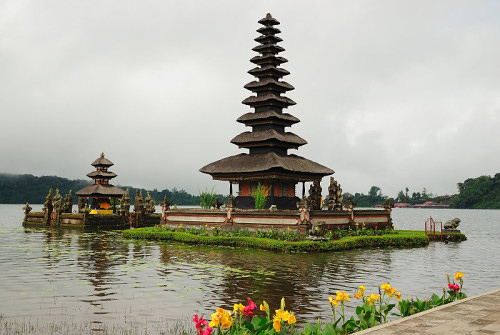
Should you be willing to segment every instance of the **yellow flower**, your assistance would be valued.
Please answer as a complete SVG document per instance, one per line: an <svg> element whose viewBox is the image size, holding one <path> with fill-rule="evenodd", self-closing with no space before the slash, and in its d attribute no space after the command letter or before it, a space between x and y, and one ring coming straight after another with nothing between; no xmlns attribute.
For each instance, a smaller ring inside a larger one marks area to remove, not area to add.
<svg viewBox="0 0 500 335"><path fill-rule="evenodd" d="M456 272L454 276L454 277L456 281L460 281L462 277L466 276L465 275L464 273L460 272Z"/></svg>
<svg viewBox="0 0 500 335"><path fill-rule="evenodd" d="M232 323L232 318L229 312L230 311L224 311L224 314L222 315L221 322L223 328L227 328L228 329L231 327Z"/></svg>
<svg viewBox="0 0 500 335"><path fill-rule="evenodd" d="M351 301L350 300L349 294L347 294L343 291L337 291L337 295L336 300L343 302L347 301Z"/></svg>
<svg viewBox="0 0 500 335"><path fill-rule="evenodd" d="M287 321L290 324L294 324L296 323L296 319L293 313L290 313L289 317Z"/></svg>
<svg viewBox="0 0 500 335"><path fill-rule="evenodd" d="M377 294L371 294L367 299L367 300L370 304L371 305L372 305L378 300L380 296Z"/></svg>
<svg viewBox="0 0 500 335"><path fill-rule="evenodd" d="M400 292L396 292L396 294L395 292L396 298L398 301L401 300L401 293Z"/></svg>
<svg viewBox="0 0 500 335"><path fill-rule="evenodd" d="M280 332L281 330L281 323L280 319L276 319L276 317L273 321L273 327L276 332Z"/></svg>
<svg viewBox="0 0 500 335"><path fill-rule="evenodd" d="M366 288L364 285L360 285L362 286L359 286L359 291L361 291L361 293L365 293L363 292L367 289Z"/></svg>
<svg viewBox="0 0 500 335"><path fill-rule="evenodd" d="M269 310L269 307L266 301L262 301L264 302L260 305L260 310L266 312Z"/></svg>
<svg viewBox="0 0 500 335"><path fill-rule="evenodd" d="M240 312L238 313L243 313L245 306L240 303L241 304L234 304L234 307L233 312L235 313Z"/></svg>
<svg viewBox="0 0 500 335"><path fill-rule="evenodd" d="M393 297L391 296L394 295L397 291L396 289L391 287L388 291L388 293L387 291L389 297Z"/></svg>
<svg viewBox="0 0 500 335"><path fill-rule="evenodd" d="M212 319L209 325L211 327L220 327L229 329L231 326L232 322L232 318L229 311L227 311L221 308L218 308L215 313L211 314Z"/></svg>
<svg viewBox="0 0 500 335"><path fill-rule="evenodd" d="M381 285L381 289L385 291L385 293L388 293L391 288L391 287L387 282Z"/></svg>
<svg viewBox="0 0 500 335"><path fill-rule="evenodd" d="M334 306L338 306L338 301L335 297L334 295L330 295L328 299L331 305Z"/></svg>

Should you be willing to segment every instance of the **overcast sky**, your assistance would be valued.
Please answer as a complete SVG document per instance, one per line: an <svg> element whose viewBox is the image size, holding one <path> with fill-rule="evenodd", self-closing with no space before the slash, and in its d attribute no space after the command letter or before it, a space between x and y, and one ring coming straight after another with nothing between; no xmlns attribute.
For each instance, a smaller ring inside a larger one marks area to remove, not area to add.
<svg viewBox="0 0 500 335"><path fill-rule="evenodd" d="M500 1L400 1L310 1L280 0L256 1L214 0L210 1L130 0L0 0L0 172L58 176L82 180L93 168L89 164L103 152L115 164L110 170L118 174L113 184L162 189L182 188L192 193L214 187L220 192L228 193L228 185L198 171L203 166L216 160L247 151L229 143L233 137L247 129L235 119L252 110L240 102L252 93L242 86L255 79L246 72L255 66L249 61L255 54L258 21L269 12L280 21L282 56L289 60L281 66L292 73L283 79L297 88L286 95L298 103L286 110L302 121L288 129L308 141L307 145L289 152L308 158L332 169L345 192L367 194L372 184L380 187L383 194L394 197L407 186L411 193L425 189L434 194L452 194L457 192L456 184L468 178L500 173ZM326 177L322 183L325 195L328 181Z"/></svg>

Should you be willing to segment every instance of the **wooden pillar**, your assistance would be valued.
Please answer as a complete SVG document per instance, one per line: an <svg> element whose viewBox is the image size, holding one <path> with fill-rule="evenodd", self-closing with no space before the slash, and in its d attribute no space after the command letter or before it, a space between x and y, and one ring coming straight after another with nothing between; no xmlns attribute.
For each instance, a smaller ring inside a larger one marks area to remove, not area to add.
<svg viewBox="0 0 500 335"><path fill-rule="evenodd" d="M271 205L274 205L274 197L275 199L274 190L274 181L271 181Z"/></svg>
<svg viewBox="0 0 500 335"><path fill-rule="evenodd" d="M232 182L230 181L229 180L230 186L229 193L231 197L233 194Z"/></svg>
<svg viewBox="0 0 500 335"><path fill-rule="evenodd" d="M305 194L305 181L303 181L302 184L302 198L304 198Z"/></svg>

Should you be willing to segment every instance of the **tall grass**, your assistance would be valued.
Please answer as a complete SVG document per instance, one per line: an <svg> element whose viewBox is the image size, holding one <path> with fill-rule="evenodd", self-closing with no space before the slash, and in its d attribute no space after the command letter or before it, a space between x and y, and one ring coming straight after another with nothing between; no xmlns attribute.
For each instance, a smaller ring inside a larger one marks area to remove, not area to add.
<svg viewBox="0 0 500 335"><path fill-rule="evenodd" d="M205 190L206 191L200 192L199 199L200 197L200 207L207 209L209 209L211 208L213 203L217 196L215 192L214 193L214 188L213 186L211 191Z"/></svg>
<svg viewBox="0 0 500 335"><path fill-rule="evenodd" d="M260 184L259 182L257 188L255 192L252 196L254 200L255 205L255 209L264 209L268 195L269 191L268 187Z"/></svg>

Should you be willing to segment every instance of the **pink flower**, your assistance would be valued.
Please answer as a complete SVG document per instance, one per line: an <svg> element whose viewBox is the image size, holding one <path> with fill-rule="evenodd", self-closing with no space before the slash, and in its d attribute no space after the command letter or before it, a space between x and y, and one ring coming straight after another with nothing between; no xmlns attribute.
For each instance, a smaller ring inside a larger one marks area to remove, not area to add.
<svg viewBox="0 0 500 335"><path fill-rule="evenodd" d="M209 324L207 320L204 320L203 316L199 317L196 313L195 315L194 313L192 321L196 323L195 327L196 327L198 335L211 335L212 329L213 328L209 327Z"/></svg>
<svg viewBox="0 0 500 335"><path fill-rule="evenodd" d="M252 317L254 316L253 310L257 308L256 304L253 302L251 298L248 298L248 305L244 307L243 313L244 315L248 315Z"/></svg>
<svg viewBox="0 0 500 335"><path fill-rule="evenodd" d="M457 294L459 292L460 288L460 286L458 284L454 283L449 283L448 286L450 290L454 290Z"/></svg>

